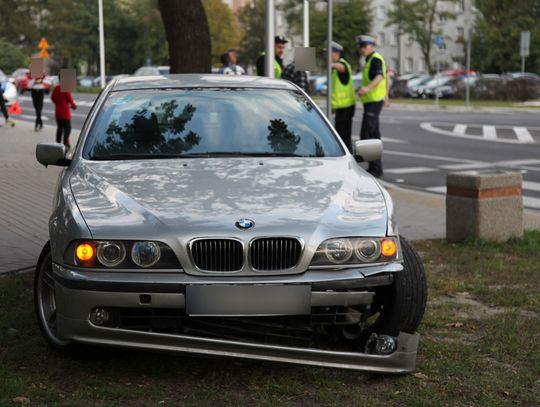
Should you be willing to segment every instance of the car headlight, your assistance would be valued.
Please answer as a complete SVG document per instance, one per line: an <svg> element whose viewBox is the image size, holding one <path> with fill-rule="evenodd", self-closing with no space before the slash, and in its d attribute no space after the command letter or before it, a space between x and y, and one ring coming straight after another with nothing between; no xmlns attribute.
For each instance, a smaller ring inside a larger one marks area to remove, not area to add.
<svg viewBox="0 0 540 407"><path fill-rule="evenodd" d="M154 268L155 269L182 269L181 265L177 257L170 247L164 243L151 241L113 241L85 240L81 241L74 241L69 244L64 255L65 264L87 268L126 269Z"/></svg>
<svg viewBox="0 0 540 407"><path fill-rule="evenodd" d="M139 266L145 268L150 267L158 262L161 255L160 247L154 242L136 242L133 246L131 252L132 260Z"/></svg>
<svg viewBox="0 0 540 407"><path fill-rule="evenodd" d="M97 258L100 263L105 266L109 267L113 267L118 265L125 259L126 253L124 244L121 242L115 242L108 241L104 242L100 242L97 246Z"/></svg>
<svg viewBox="0 0 540 407"><path fill-rule="evenodd" d="M398 258L398 246L396 238L392 237L386 237L382 238L335 238L324 241L317 250L311 263L312 266L361 265L393 261Z"/></svg>

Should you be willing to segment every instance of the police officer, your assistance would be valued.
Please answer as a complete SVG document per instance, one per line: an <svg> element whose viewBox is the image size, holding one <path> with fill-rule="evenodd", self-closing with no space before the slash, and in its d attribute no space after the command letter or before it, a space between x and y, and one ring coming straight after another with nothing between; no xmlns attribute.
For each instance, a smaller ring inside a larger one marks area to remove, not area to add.
<svg viewBox="0 0 540 407"><path fill-rule="evenodd" d="M275 36L275 49L274 72L274 78L281 78L283 70L283 58L282 60L285 48L285 44L289 42L283 36L277 35L279 36ZM265 66L266 56L264 52L258 58L256 62L257 72L257 76L265 76Z"/></svg>
<svg viewBox="0 0 540 407"><path fill-rule="evenodd" d="M382 56L375 51L376 40L372 37L367 35L361 35L356 38L361 56L365 57L365 62L362 73L362 86L358 93L361 98L364 110L360 136L361 139L381 139L379 127L379 116L384 104L387 99L387 74L385 62ZM377 177L382 177L383 173L382 160L377 160L369 162L368 172Z"/></svg>
<svg viewBox="0 0 540 407"><path fill-rule="evenodd" d="M332 94L331 96L332 108L335 112L335 128L338 133L348 148L352 153L352 143L351 139L352 121L355 110L355 95L352 77L352 70L350 65L345 59L340 57L343 47L336 42L331 41L332 59Z"/></svg>

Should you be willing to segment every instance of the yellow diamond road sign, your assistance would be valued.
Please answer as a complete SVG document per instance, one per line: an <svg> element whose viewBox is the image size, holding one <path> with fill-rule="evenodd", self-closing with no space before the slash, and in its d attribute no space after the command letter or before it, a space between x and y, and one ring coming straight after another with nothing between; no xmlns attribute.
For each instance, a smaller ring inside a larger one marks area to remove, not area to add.
<svg viewBox="0 0 540 407"><path fill-rule="evenodd" d="M42 49L39 54L39 58L40 58L44 59L49 57L49 55L46 49Z"/></svg>
<svg viewBox="0 0 540 407"><path fill-rule="evenodd" d="M39 43L38 48L42 50L49 48L49 45L45 37L42 37L41 41Z"/></svg>

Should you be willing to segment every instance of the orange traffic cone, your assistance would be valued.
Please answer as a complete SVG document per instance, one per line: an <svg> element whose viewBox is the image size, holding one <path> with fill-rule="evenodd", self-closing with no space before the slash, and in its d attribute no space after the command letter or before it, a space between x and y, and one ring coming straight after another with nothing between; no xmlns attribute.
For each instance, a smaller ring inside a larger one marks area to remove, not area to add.
<svg viewBox="0 0 540 407"><path fill-rule="evenodd" d="M22 111L18 102L14 102L10 107L8 110L8 112L9 114L18 115L22 114Z"/></svg>

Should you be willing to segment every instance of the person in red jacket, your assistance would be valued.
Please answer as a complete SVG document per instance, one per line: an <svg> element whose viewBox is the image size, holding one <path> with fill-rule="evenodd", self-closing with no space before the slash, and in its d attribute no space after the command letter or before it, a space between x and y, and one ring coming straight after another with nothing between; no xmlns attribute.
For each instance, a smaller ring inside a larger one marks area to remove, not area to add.
<svg viewBox="0 0 540 407"><path fill-rule="evenodd" d="M71 92L63 92L59 83L54 89L52 93L51 98L55 106L55 116L57 124L56 141L58 143L62 142L62 135L63 137L63 143L68 150L70 147L70 143L69 138L71 130L71 116L70 107L75 110L76 106L72 97Z"/></svg>

